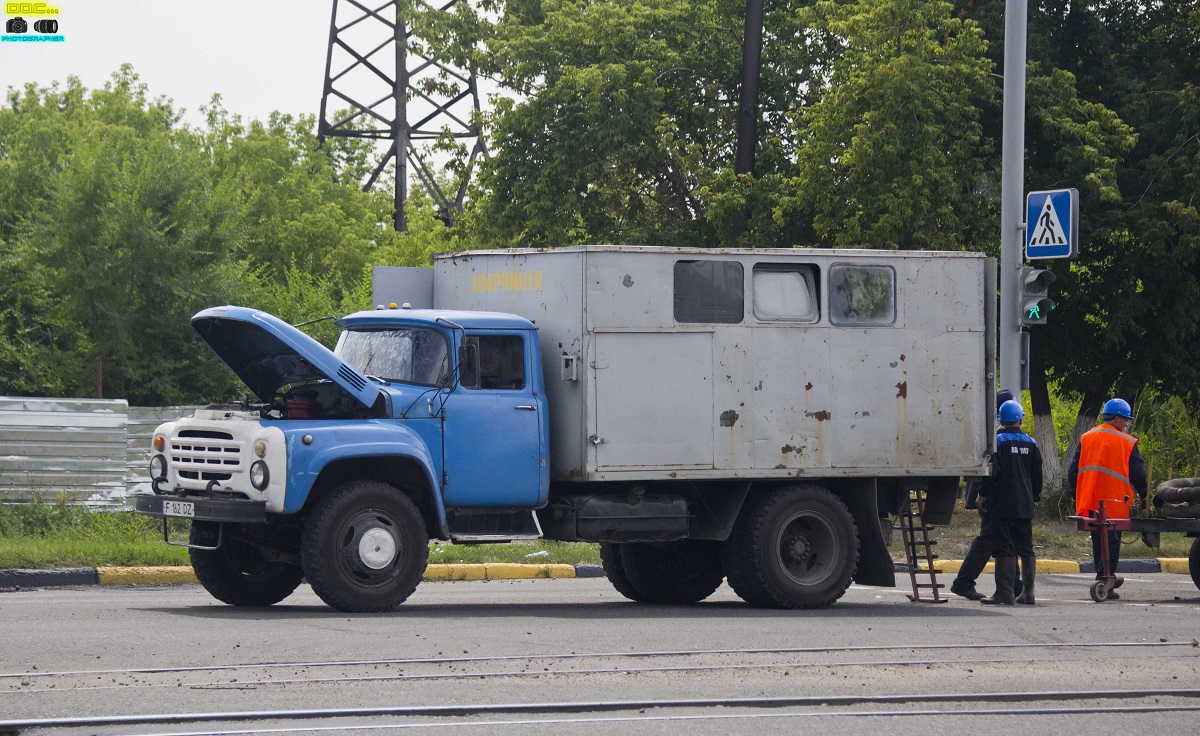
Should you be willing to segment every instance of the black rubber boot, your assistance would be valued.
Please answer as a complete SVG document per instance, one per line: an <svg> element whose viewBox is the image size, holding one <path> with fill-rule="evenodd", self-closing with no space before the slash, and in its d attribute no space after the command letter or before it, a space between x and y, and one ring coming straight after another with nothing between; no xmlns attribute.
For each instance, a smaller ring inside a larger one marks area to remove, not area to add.
<svg viewBox="0 0 1200 736"><path fill-rule="evenodd" d="M1032 555L1020 557L1021 577L1021 581L1023 585L1023 590L1016 598L1016 603L1030 605L1034 605L1035 601L1034 594L1034 585L1036 573L1036 558Z"/></svg>
<svg viewBox="0 0 1200 736"><path fill-rule="evenodd" d="M976 580L982 572L990 556L990 542L981 534L973 540L968 551L965 556L955 579L951 584L950 592L973 601L981 600L986 596L976 591Z"/></svg>
<svg viewBox="0 0 1200 736"><path fill-rule="evenodd" d="M950 592L954 594L968 599L974 601L982 600L986 596L976 590L972 581L967 581L961 578L956 578L950 586Z"/></svg>
<svg viewBox="0 0 1200 736"><path fill-rule="evenodd" d="M992 597L982 599L981 603L987 605L1015 605L1015 598L1013 588L1016 575L1017 557L1000 557L995 559L995 578L996 590Z"/></svg>

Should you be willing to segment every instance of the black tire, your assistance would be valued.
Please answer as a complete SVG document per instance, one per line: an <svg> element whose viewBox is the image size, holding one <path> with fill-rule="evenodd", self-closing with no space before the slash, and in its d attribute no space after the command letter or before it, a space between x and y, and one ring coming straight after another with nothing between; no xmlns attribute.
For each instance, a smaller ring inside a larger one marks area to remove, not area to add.
<svg viewBox="0 0 1200 736"><path fill-rule="evenodd" d="M380 612L392 610L408 598L421 580L428 558L428 536L423 519L413 501L396 488L380 482L356 481L337 487L319 502L307 522L302 536L301 557L306 578L319 597L334 609L347 612Z"/></svg>
<svg viewBox="0 0 1200 736"><path fill-rule="evenodd" d="M189 557L198 581L216 599L233 606L269 606L285 599L300 585L304 577L302 569L295 565L264 559L259 549L252 544L225 536L216 550L189 549ZM216 544L219 537L219 523L194 521L189 532L189 543L210 546Z"/></svg>
<svg viewBox="0 0 1200 736"><path fill-rule="evenodd" d="M1200 536L1194 539L1189 555L1189 571L1194 584L1200 590Z"/></svg>
<svg viewBox="0 0 1200 736"><path fill-rule="evenodd" d="M846 592L855 573L858 560L858 535L852 516L841 500L823 488L803 485L779 488L752 499L742 511L728 540L721 545L721 561L729 584L743 600L759 608L815 609L829 607Z"/></svg>
<svg viewBox="0 0 1200 736"><path fill-rule="evenodd" d="M640 602L646 602L645 598L630 580L622 560L621 551L623 544L619 543L600 543L600 554L602 566L609 581L620 594L633 601Z"/></svg>
<svg viewBox="0 0 1200 736"><path fill-rule="evenodd" d="M621 558L626 575L633 589L640 593L642 602L665 604L681 604L698 602L710 596L721 584L724 579L718 543L694 540L660 543L630 543L620 545Z"/></svg>

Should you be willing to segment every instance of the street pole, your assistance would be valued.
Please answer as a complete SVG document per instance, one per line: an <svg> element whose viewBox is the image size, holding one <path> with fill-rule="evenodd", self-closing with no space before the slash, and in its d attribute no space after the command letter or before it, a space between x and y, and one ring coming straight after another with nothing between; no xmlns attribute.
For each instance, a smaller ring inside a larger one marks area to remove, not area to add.
<svg viewBox="0 0 1200 736"><path fill-rule="evenodd" d="M1008 0L1005 4L1005 25L1001 205L999 364L1000 387L1018 391L1022 389L1021 328L1018 313L1021 289L1020 270L1023 263L1023 166L1024 162L1027 20L1027 0Z"/></svg>
<svg viewBox="0 0 1200 736"><path fill-rule="evenodd" d="M743 57L740 88L739 109L737 123L737 147L735 161L735 175L754 174L757 137L759 83L760 79L764 8L764 0L746 0L743 47ZM735 239L743 236L749 217L749 211L746 207L735 219L732 233Z"/></svg>

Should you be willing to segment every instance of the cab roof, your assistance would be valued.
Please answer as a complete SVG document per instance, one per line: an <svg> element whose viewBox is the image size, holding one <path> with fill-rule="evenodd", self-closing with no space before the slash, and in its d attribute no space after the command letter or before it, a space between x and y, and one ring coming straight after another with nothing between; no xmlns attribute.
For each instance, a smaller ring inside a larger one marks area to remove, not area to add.
<svg viewBox="0 0 1200 736"><path fill-rule="evenodd" d="M444 327L448 321L467 329L478 330L525 330L538 329L531 321L516 315L506 313L429 309L389 308L362 311L350 314L338 320L336 324L344 329L421 324L434 324L440 322Z"/></svg>

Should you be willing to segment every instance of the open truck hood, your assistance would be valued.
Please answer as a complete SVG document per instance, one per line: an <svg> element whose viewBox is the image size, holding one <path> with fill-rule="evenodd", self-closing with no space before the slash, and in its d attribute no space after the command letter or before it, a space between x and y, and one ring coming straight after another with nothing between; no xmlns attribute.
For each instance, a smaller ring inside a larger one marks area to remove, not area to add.
<svg viewBox="0 0 1200 736"><path fill-rule="evenodd" d="M206 309L193 316L191 323L196 331L262 402L272 402L280 387L301 382L327 379L336 383L367 408L372 407L380 394L379 386L343 362L321 343L285 322L265 312L242 307L226 306Z"/></svg>

